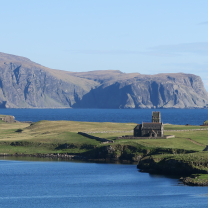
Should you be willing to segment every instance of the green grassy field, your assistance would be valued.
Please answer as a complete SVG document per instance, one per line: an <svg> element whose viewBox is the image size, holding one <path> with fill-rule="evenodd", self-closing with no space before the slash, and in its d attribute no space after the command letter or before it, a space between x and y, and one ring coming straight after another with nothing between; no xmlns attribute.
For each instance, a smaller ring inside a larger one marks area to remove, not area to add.
<svg viewBox="0 0 208 208"><path fill-rule="evenodd" d="M85 122L63 121L40 121L32 124L17 122L19 123L7 123L1 122L0 125L0 152L11 153L24 151L20 148L25 148L24 152L32 153L47 152L60 152L60 150L52 148L62 144L67 143L74 144L79 147L83 144L97 146L102 146L103 144L93 139L89 139L76 133L79 132L90 132L89 134L114 141L113 146L120 145L130 145L135 146L140 145L146 148L168 148L201 151L208 145L208 130L203 126L189 126L169 125L165 125L165 135L171 135L173 134L177 137L168 139L149 139L127 140L124 139L120 140L115 140L117 137L125 135L133 135L133 128L137 125L133 123L105 123ZM14 146L10 147L10 142L16 142L21 141L29 142L32 144L26 147ZM172 130L191 130L189 131L170 131ZM18 128L22 130L21 132L17 132ZM194 129L205 129L200 131ZM39 146L35 145L39 142ZM77 147L77 151L79 152Z"/></svg>
<svg viewBox="0 0 208 208"><path fill-rule="evenodd" d="M208 126L199 126L185 125L179 125L165 124L164 126L164 130L187 130L202 129L208 129Z"/></svg>
<svg viewBox="0 0 208 208"><path fill-rule="evenodd" d="M40 153L62 153L66 152L75 153L83 153L86 149L82 147L91 145L92 148L98 146L102 145L102 143L95 140L87 138L76 133L80 131L84 132L93 131L109 131L107 132L116 131L127 131L131 130L136 125L134 124L103 123L85 122L59 121L41 121L31 124L25 123L8 123L0 122L0 153L6 153L10 154L19 153L25 153L29 154ZM62 149L58 148L61 145L66 143L68 144L72 144L73 148ZM12 146L11 143L14 142L22 142L21 145ZM17 132L20 128L22 132Z"/></svg>
<svg viewBox="0 0 208 208"><path fill-rule="evenodd" d="M87 155L93 158L104 158L108 157L116 159L137 161L139 157L147 158L150 157L159 162L163 160L170 160L183 161L184 164L191 164L196 169L208 171L208 151L203 151L208 143L208 130L206 126L201 126L169 125L164 125L165 135L175 135L175 138L163 139L126 139L116 140L116 138L125 135L133 135L133 130L136 124L132 123L112 123L106 122L102 123L90 122L60 121L40 121L32 124L19 122L15 123L7 123L0 121L0 153L15 154L47 154L62 153ZM103 144L102 142L76 134L81 131L82 132L88 132L88 134L114 141L114 143ZM208 180L208 174L203 175L198 175L199 179ZM106 151L109 145L113 148L113 152ZM198 179L192 179L196 181Z"/></svg>

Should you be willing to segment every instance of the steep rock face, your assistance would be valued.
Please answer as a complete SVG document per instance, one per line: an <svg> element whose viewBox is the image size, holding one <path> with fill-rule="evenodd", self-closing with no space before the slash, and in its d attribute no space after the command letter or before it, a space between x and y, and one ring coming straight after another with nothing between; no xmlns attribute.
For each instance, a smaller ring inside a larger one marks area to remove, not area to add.
<svg viewBox="0 0 208 208"><path fill-rule="evenodd" d="M19 62L14 60L11 62L5 62L0 64L0 107L13 108L17 108L19 107L24 108L37 107L41 108L46 107L70 107L87 92L90 90L93 85L88 89L82 87L67 80L61 79L55 76L42 66L32 63L28 65L28 60L26 64L25 64L24 60ZM74 77L74 81L78 78ZM70 78L73 79L73 77Z"/></svg>
<svg viewBox="0 0 208 208"><path fill-rule="evenodd" d="M207 105L208 101L208 96L200 77L193 75L189 75L180 73L182 74L170 74L148 75L137 75L136 77L128 79L115 81L109 81L94 89L93 89L87 94L83 96L82 100L78 100L74 105L74 107L101 108L184 108L203 107Z"/></svg>
<svg viewBox="0 0 208 208"><path fill-rule="evenodd" d="M17 56L0 53L0 107L13 108L35 108L33 107L44 108L71 107L76 108L199 108L207 107L208 103L208 95L204 87L200 77L190 74L169 74L147 75L142 75L138 73L131 73L127 74L116 70L97 71L77 73L50 69L35 63L26 58Z"/></svg>
<svg viewBox="0 0 208 208"><path fill-rule="evenodd" d="M0 92L1 102L6 102L6 107L46 107L44 106L54 107L52 106L58 107L70 105L71 99L70 101L71 93L67 93L67 89L75 86L71 85L68 85L52 76L48 73L42 70L36 68L32 69L25 68L20 65L11 63L9 64L5 64L4 68L0 68L0 84L1 82Z"/></svg>

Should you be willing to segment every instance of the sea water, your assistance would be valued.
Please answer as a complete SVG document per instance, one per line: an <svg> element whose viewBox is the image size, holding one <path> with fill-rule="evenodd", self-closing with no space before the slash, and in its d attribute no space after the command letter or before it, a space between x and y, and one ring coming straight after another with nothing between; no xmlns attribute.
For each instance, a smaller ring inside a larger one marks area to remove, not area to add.
<svg viewBox="0 0 208 208"><path fill-rule="evenodd" d="M0 157L0 208L17 208L28 207L32 208L75 207L100 207L98 208L107 207L151 207L158 208L193 207L197 208L208 207L208 187L192 187L179 184L178 179L168 178L161 175L153 175L146 173L141 173L137 170L136 165L73 162L43 161L23 161L15 159ZM151 121L152 109L0 109L0 114L13 115L19 121L60 120L88 121L99 122L131 122L138 123ZM204 120L208 120L208 109L160 109L162 119L163 123L201 125Z"/></svg>
<svg viewBox="0 0 208 208"><path fill-rule="evenodd" d="M116 208L132 208L136 207L147 208L170 208L181 207L188 208L193 207L198 208L207 207L208 201L208 187L192 187L179 184L177 179L169 178L159 175L153 175L146 173L142 173L137 170L136 165L113 164L103 163L64 162L28 161L0 160L0 165L1 169L0 174L0 208L21 208L25 207L34 208L55 208L59 207L64 208L72 207L99 208L109 207Z"/></svg>
<svg viewBox="0 0 208 208"><path fill-rule="evenodd" d="M161 119L163 123L177 124L186 125L184 124L197 125L201 125L206 120L208 120L208 109L0 109L0 114L11 115L15 116L16 120L21 121L30 121L35 122L41 120L65 120L78 121L101 122L111 122L130 123L134 123L151 122L152 115L152 111L161 111Z"/></svg>

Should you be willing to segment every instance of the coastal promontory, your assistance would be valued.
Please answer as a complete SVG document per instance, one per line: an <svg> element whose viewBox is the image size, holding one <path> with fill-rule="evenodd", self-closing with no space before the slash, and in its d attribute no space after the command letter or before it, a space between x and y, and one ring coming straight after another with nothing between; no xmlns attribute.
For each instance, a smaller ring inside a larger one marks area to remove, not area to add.
<svg viewBox="0 0 208 208"><path fill-rule="evenodd" d="M137 73L122 73L121 71L113 70L82 72L75 72L56 70L45 67L39 64L35 63L28 59L23 57L0 53L0 107L3 108L206 108L208 105L208 94L204 87L203 83L200 77L192 74L176 73L168 74L144 75L140 73L142 69Z"/></svg>

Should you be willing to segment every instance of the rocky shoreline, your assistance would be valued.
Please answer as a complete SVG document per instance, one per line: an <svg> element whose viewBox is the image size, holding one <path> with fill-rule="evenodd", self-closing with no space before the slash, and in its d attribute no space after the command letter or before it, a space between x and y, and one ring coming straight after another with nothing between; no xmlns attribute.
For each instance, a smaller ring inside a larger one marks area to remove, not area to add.
<svg viewBox="0 0 208 208"><path fill-rule="evenodd" d="M143 157L138 157L139 159L137 166L140 172L144 172L153 174L170 175L176 177L178 177L180 182L181 182L185 185L194 186L208 186L208 180L198 178L199 174L208 174L208 171L198 169L193 167L186 163L181 162L176 160L169 160L165 162L163 161L158 162L156 161L150 156L149 158L143 159L141 158ZM84 155L80 154L55 153L51 154L39 154L41 153L33 154L29 154L19 153L11 154L1 153L0 156L7 157L11 156L14 157L27 157L55 159L68 160L75 160L84 161L99 162L122 163L129 163L136 164L135 161L125 158L121 159L115 158L107 158L109 157L102 158L98 158L88 157Z"/></svg>
<svg viewBox="0 0 208 208"><path fill-rule="evenodd" d="M108 158L110 157L102 158L96 158L90 157L80 154L73 154L75 155L65 153L61 153L45 154L38 153L36 154L32 154L16 153L14 154L0 153L0 157L10 157L8 156L15 157L26 157L43 158L59 159L68 160L73 160L86 161L99 162L103 162L118 163L116 162L123 163L127 163L136 164L136 162L128 159Z"/></svg>
<svg viewBox="0 0 208 208"><path fill-rule="evenodd" d="M83 154L57 153L44 154L42 153L31 154L17 153L13 154L1 153L0 156L7 157L11 156L14 157L26 157L43 158L63 160L74 160L94 162L99 162L122 163L129 163L134 164L138 163L137 166L140 172L145 172L153 174L169 175L171 176L178 177L179 181L185 185L194 186L208 186L208 179L199 178L200 174L208 174L208 170L201 169L199 168L201 164L190 163L184 162L186 161L164 158L160 159L149 156L137 156L135 161L127 156L119 158L120 157L112 157L112 155L106 154L100 157L96 155L87 155ZM110 148L110 145L107 149L109 154Z"/></svg>
<svg viewBox="0 0 208 208"><path fill-rule="evenodd" d="M154 174L170 175L176 177L178 177L181 182L185 185L194 186L208 186L208 180L199 178L197 177L201 175L199 174L208 174L207 170L200 169L196 167L191 164L187 163L186 162L172 159L163 159L160 161L156 160L150 156L150 157L145 158L140 160L137 166L138 169L140 169L140 172L146 172Z"/></svg>
<svg viewBox="0 0 208 208"><path fill-rule="evenodd" d="M183 184L191 186L208 186L208 180L204 179L197 179L197 177L181 177L179 180L183 182Z"/></svg>

